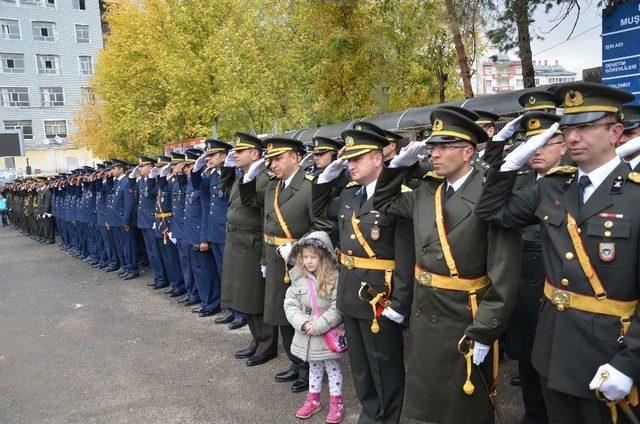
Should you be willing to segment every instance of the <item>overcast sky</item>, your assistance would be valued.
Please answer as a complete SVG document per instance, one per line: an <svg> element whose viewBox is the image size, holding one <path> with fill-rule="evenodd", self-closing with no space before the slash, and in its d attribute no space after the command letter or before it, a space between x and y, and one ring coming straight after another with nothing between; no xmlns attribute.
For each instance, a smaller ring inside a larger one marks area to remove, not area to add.
<svg viewBox="0 0 640 424"><path fill-rule="evenodd" d="M580 0L581 13L575 30L570 40L566 41L571 32L571 28L575 20L576 13L566 19L553 31L549 32L557 23L558 9L553 9L547 14L540 7L534 15L535 22L531 26L530 30L532 37L536 34L543 36L543 40L532 39L532 46L533 60L547 60L550 64L558 60L561 65L570 70L577 73L577 79L581 79L583 69L601 66L602 47L601 42L601 10L597 8L597 0ZM517 51L512 51L508 54L513 58L517 58Z"/></svg>

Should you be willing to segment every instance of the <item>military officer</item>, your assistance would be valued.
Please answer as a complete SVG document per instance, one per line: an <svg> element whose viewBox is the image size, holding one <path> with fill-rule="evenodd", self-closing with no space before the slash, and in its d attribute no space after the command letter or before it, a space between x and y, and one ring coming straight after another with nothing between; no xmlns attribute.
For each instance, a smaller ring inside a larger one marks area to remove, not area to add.
<svg viewBox="0 0 640 424"><path fill-rule="evenodd" d="M533 111L544 112L554 114L556 113L556 109L561 105L562 101L552 91L538 90L530 90L518 97L518 103L522 106L525 113Z"/></svg>
<svg viewBox="0 0 640 424"><path fill-rule="evenodd" d="M256 191L256 179L261 162L254 162L243 178L240 190L243 204L251 206L256 203L264 207L264 250L266 273L264 316L264 322L278 326L285 350L292 363L290 369L276 375L276 381L283 382L296 380L290 389L294 392L306 391L308 387L308 364L291 354L290 347L295 332L287 320L284 311L284 302L285 294L290 282L284 260L276 250L279 246L294 242L310 231L327 231L330 226L328 221L314 217L312 211L311 182L305 175L299 164L304 149L301 141L279 137L273 137L265 140L266 149L264 158L269 161L269 167L274 174L273 178L261 193Z"/></svg>
<svg viewBox="0 0 640 424"><path fill-rule="evenodd" d="M129 265L124 252L124 246L127 242L124 227L125 203L125 191L128 190L128 182L125 172L128 166L125 162L117 159L111 159L112 165L110 174L106 182L106 188L108 191L107 210L106 219L107 230L112 232L118 260L119 270L116 274L123 278L129 274Z"/></svg>
<svg viewBox="0 0 640 424"><path fill-rule="evenodd" d="M337 307L342 313L349 346L350 364L358 398L362 406L359 422L364 423L382 422L386 423L399 422L403 405L405 370L404 372L402 325L410 311L413 256L411 247L412 233L408 220L398 219L381 212L373 207L373 197L378 177L384 166L384 151L390 142L382 131L346 130L341 137L347 142L343 156L329 165L318 178L313 187L314 212L333 221L338 231L341 263L338 286ZM339 177L347 160L350 175L354 181L348 185L337 198L332 198L332 184Z"/></svg>
<svg viewBox="0 0 640 424"><path fill-rule="evenodd" d="M383 155L385 164L387 164L396 154L399 149L399 143L403 140L403 136L395 132L384 129L368 121L359 121L352 124L353 129L372 132L381 136L387 140L388 144L383 149Z"/></svg>
<svg viewBox="0 0 640 424"><path fill-rule="evenodd" d="M127 272L123 279L127 280L139 277L139 263L140 255L138 230L136 226L137 220L138 203L139 193L137 185L130 186L130 176L135 166L131 164L126 164L129 171L126 172L126 178L123 180L125 185L124 192L124 200L123 235L124 241L123 254L125 259Z"/></svg>
<svg viewBox="0 0 640 424"><path fill-rule="evenodd" d="M618 147L619 147L631 140L640 136L640 105L631 104L622 106L622 111L624 130L623 134L618 143ZM640 153L636 153L622 157L630 166L633 171L640 172Z"/></svg>
<svg viewBox="0 0 640 424"><path fill-rule="evenodd" d="M241 198L239 186L252 164L260 161L263 148L261 140L253 135L237 131L232 152L225 161L221 174L221 189L229 200L226 227L226 242L223 255L222 278L222 301L228 308L245 313L252 339L249 346L236 352L235 357L239 359L246 359L246 366L256 366L277 357L278 335L278 327L263 321L265 282L261 267L263 244L263 229L262 209L258 204L244 205ZM255 180L256 192L263 192L270 179L268 170L262 163L256 170L257 176Z"/></svg>
<svg viewBox="0 0 640 424"><path fill-rule="evenodd" d="M578 168L562 167L548 174L530 190L512 191L518 170L543 145L555 134L557 124L531 139L508 155L502 165L488 176L476 213L479 217L510 227L541 224L546 278L532 355L532 363L540 375L550 423L581 423L636 422L637 406L637 391L634 386L640 376L640 318L637 311L640 261L637 248L640 243L640 215L636 212L640 194L640 179L616 156L615 146L625 130L619 118L622 104L633 100L634 96L621 90L595 83L575 82L558 86L556 92L563 101L563 115L560 122L566 145Z"/></svg>
<svg viewBox="0 0 640 424"><path fill-rule="evenodd" d="M411 327L411 349L409 353L406 412L408 416L423 421L443 423L492 423L494 418L492 405L498 364L497 339L505 328L517 294L517 269L509 265L520 260L520 242L518 234L480 221L472 212L481 191L485 173L472 168L471 162L477 143L487 141L487 132L467 117L448 109L440 108L430 114L433 132L427 142L414 143L401 152L380 175L373 202L374 209L413 220L416 264ZM443 178L432 184L423 184L416 191L402 193L402 183L426 147L430 150L435 172ZM491 359L485 360L492 351Z"/></svg>

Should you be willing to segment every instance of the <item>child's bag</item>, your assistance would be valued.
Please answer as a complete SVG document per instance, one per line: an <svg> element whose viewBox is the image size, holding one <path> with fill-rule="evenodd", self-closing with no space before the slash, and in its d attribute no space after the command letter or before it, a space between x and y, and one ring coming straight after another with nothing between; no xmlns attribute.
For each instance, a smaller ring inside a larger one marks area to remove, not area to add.
<svg viewBox="0 0 640 424"><path fill-rule="evenodd" d="M344 323L341 323L331 329L322 335L323 339L330 350L335 353L340 353L346 351L348 347L346 337ZM319 317L322 315L317 305L316 294L314 284L312 279L307 277L307 283L313 310L315 315Z"/></svg>

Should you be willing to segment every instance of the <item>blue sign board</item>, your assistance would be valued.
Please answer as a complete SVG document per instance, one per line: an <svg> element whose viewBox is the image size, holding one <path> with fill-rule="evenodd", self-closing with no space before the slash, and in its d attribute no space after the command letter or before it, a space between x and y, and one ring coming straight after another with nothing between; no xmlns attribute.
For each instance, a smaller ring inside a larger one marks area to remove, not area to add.
<svg viewBox="0 0 640 424"><path fill-rule="evenodd" d="M630 0L616 6L614 10L603 17L602 32L602 83L628 91L638 95L635 102L640 104L640 0Z"/></svg>

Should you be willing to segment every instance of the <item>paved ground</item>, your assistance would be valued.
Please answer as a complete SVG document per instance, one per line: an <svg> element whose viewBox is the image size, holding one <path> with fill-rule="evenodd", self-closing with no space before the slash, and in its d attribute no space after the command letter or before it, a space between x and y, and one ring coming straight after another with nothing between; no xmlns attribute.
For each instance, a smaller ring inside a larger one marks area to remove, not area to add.
<svg viewBox="0 0 640 424"><path fill-rule="evenodd" d="M200 319L165 296L146 287L149 276L126 282L109 273L97 270L63 252L56 246L43 246L7 228L0 229L0 423L54 424L91 423L276 423L299 422L292 414L305 395L290 393L288 384L274 383L273 375L289 366L284 355L260 367L248 368L232 357L235 351L246 346L250 336L247 328L231 333L222 326L214 325L211 318ZM506 422L516 423L522 411L518 389L508 386L502 390ZM356 423L359 410L345 357L345 375L346 423ZM503 378L513 372L513 363L507 363L502 369ZM327 407L309 423L323 423Z"/></svg>

